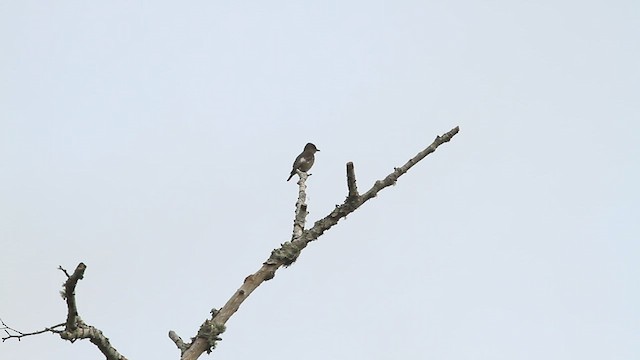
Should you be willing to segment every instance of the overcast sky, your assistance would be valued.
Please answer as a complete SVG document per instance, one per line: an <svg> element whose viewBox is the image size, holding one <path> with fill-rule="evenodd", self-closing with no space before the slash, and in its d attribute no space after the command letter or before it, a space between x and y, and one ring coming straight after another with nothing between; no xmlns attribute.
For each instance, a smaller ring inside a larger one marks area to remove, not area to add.
<svg viewBox="0 0 640 360"><path fill-rule="evenodd" d="M76 291L81 318L104 331L117 349L130 359L177 359L180 353L166 335L172 329L188 340L214 307L221 307L249 274L257 270L273 248L290 239L297 184L285 181L294 158L308 141L320 148L308 185L309 225L329 212L346 197L345 162L354 161L361 192L430 144L435 137L459 125L461 133L305 250L297 262L257 289L233 317L211 359L350 359L623 360L640 358L640 45L640 3L636 1L187 1L1 1L0 8L0 318L21 331L33 331L65 321L66 307L58 293L65 278L58 265L72 271L81 260L89 266ZM1 359L104 359L87 340L70 344L50 334L0 344Z"/></svg>

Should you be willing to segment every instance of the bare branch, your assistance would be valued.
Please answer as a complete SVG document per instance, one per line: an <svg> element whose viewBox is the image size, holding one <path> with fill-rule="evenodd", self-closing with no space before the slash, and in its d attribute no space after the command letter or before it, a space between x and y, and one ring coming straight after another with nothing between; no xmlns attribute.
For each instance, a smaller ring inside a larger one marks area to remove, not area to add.
<svg viewBox="0 0 640 360"><path fill-rule="evenodd" d="M173 331L169 331L168 336L169 334L170 339L175 343L177 347L181 350L181 355L188 348L189 344L187 344Z"/></svg>
<svg viewBox="0 0 640 360"><path fill-rule="evenodd" d="M60 265L59 269L63 271L68 279L64 282L62 294L67 304L68 313L64 331L58 331L62 339L74 342L79 339L89 339L91 343L97 346L98 348L108 360L128 360L124 356L119 353L110 343L108 338L98 329L92 326L87 325L80 317L78 311L75 296L75 289L79 280L83 279L84 273L87 266L83 263L79 263L72 275L70 275Z"/></svg>
<svg viewBox="0 0 640 360"><path fill-rule="evenodd" d="M306 216L308 215L307 209L306 198L306 182L308 175L304 172L298 171L299 176L299 180L297 184L299 185L299 190L298 199L296 203L296 208L293 229L292 240L298 239L302 234L305 224L306 220Z"/></svg>
<svg viewBox="0 0 640 360"><path fill-rule="evenodd" d="M73 342L79 339L88 339L99 348L108 360L127 360L123 355L119 354L115 348L111 346L107 337L98 329L83 322L78 313L75 295L75 289L79 280L83 279L84 273L87 266L83 263L79 263L72 275L59 265L59 269L66 275L67 279L64 284L61 293L67 304L67 308L68 312L66 322L47 328L43 330L30 333L23 333L7 326L4 322L0 321L7 336L2 338L4 341L10 338L17 338L19 341L22 337L49 332L59 334L61 338ZM65 328L59 330L57 328ZM15 333L14 335L10 331Z"/></svg>
<svg viewBox="0 0 640 360"><path fill-rule="evenodd" d="M348 199L352 200L358 197L359 195L356 184L356 180L354 167L353 162L348 162L346 165L347 176L348 194Z"/></svg>
<svg viewBox="0 0 640 360"><path fill-rule="evenodd" d="M433 143L399 168L395 168L393 172L383 179L377 181L371 189L361 196L361 201L364 202L377 195L378 192L383 189L394 184L401 175L405 174L408 170L425 157L433 152L441 145L451 140L459 131L459 127L456 127L441 136L437 136Z"/></svg>
<svg viewBox="0 0 640 360"><path fill-rule="evenodd" d="M122 355L111 345L109 340L102 332L102 331L92 326L89 326L81 322L75 330L71 331L64 331L60 333L61 338L74 343L77 339L89 339L91 343L97 346L103 355L109 360L127 360L127 358Z"/></svg>
<svg viewBox="0 0 640 360"><path fill-rule="evenodd" d="M67 280L64 284L64 299L66 300L68 311L66 323L66 331L73 331L76 329L76 325L78 313L75 297L75 288L79 280L83 278L84 273L86 269L86 265L84 263L80 263L76 268L73 274L69 276L68 272L60 266L59 268L67 275Z"/></svg>
<svg viewBox="0 0 640 360"><path fill-rule="evenodd" d="M186 351L182 352L181 360L196 360L204 351L210 352L215 346L220 334L225 330L224 325L249 295L262 283L273 278L280 267L290 265L296 260L300 253L310 242L315 240L325 232L338 223L338 221L354 211L365 202L376 196L379 191L395 183L400 176L404 174L418 162L448 141L459 132L460 128L456 127L441 136L436 137L432 144L419 153L400 168L395 168L393 172L381 180L376 181L374 185L364 195L350 196L342 204L338 206L328 215L322 219L317 221L311 229L305 230L298 236L298 229L304 229L304 223L307 212L306 207L305 179L301 178L299 182L300 188L298 201L296 205L296 220L294 220L294 233L292 237L292 241L282 244L280 248L273 250L270 256L254 274L247 276L241 286L218 312L212 313L212 318L205 321L201 326L198 334ZM355 190L355 172L353 176Z"/></svg>
<svg viewBox="0 0 640 360"><path fill-rule="evenodd" d="M70 276L66 270L67 269L62 268L62 266L59 266L58 269L62 271L66 276L68 279Z"/></svg>
<svg viewBox="0 0 640 360"><path fill-rule="evenodd" d="M2 325L1 331L2 329L7 335L2 337L3 342L9 339L14 338L20 341L22 337L36 335L48 332L53 333L59 334L63 331L56 328L60 328L65 325L64 323L58 324L41 330L28 333L24 333L10 327L0 318L0 322Z"/></svg>

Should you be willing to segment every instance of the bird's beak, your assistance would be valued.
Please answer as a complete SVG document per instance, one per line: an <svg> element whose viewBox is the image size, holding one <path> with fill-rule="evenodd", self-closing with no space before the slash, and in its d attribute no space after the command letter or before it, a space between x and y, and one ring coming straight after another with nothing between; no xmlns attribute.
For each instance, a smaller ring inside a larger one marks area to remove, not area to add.
<svg viewBox="0 0 640 360"><path fill-rule="evenodd" d="M320 152L320 150L318 149L315 150L318 152Z"/></svg>

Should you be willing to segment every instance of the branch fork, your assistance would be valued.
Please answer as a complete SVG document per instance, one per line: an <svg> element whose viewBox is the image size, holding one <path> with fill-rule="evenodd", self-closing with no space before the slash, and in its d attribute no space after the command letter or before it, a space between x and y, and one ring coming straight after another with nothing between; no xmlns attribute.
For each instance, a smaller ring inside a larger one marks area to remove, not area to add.
<svg viewBox="0 0 640 360"><path fill-rule="evenodd" d="M299 188L291 240L282 244L279 248L272 251L270 256L255 273L247 276L241 286L220 310L211 319L204 322L201 329L185 351L181 346L185 344L172 339L181 352L181 360L195 360L205 351L210 352L224 329L224 325L249 295L260 285L265 281L272 279L279 268L290 266L296 260L303 249L312 241L316 240L326 231L338 223L338 221L354 211L367 201L376 196L379 191L394 184L400 176L404 174L419 161L436 150L441 145L449 141L459 132L460 128L456 127L446 133L437 137L430 145L407 162L382 179L375 182L371 189L361 195L358 193L353 163L347 163L347 182L348 194L344 202L336 207L331 213L314 223L313 227L305 229L306 218L308 214L306 200L306 182L308 175L303 172L299 172L300 178L298 182ZM212 327L213 331L205 336L201 334L203 327Z"/></svg>
<svg viewBox="0 0 640 360"><path fill-rule="evenodd" d="M299 171L299 188L291 239L272 251L269 257L256 272L246 277L242 285L219 310L213 308L210 318L204 321L197 334L190 343L186 343L173 331L169 331L169 336L181 353L181 360L195 360L205 352L210 353L221 339L219 336L225 331L225 324L254 290L264 282L273 279L278 268L291 266L309 242L317 240L322 234L376 195L381 190L396 183L398 179L423 158L432 153L441 145L449 141L460 131L457 126L441 136L437 136L433 143L419 153L402 166L396 168L384 178L376 181L372 187L363 194L358 193L353 162L346 163L347 195L343 203L337 206L325 217L315 222L311 228L305 229L307 215L306 184L309 174ZM108 338L98 329L85 323L79 315L75 295L75 291L78 281L83 279L86 268L85 263L80 263L71 275L61 267L58 268L67 276L61 294L67 305L67 318L65 322L42 330L29 333L20 332L8 326L0 319L0 329L6 333L2 340L15 338L19 341L23 337L49 332L57 334L63 339L73 342L79 339L89 339L105 356L107 360L128 360L110 344Z"/></svg>

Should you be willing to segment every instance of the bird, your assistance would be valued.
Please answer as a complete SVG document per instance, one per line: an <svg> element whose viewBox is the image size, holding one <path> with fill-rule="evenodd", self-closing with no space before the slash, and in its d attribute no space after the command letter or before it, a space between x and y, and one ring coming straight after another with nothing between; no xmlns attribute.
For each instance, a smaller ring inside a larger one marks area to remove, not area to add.
<svg viewBox="0 0 640 360"><path fill-rule="evenodd" d="M313 143L307 143L304 148L303 152L299 155L298 155L293 164L291 173L287 181L291 179L298 169L299 171L307 172L311 168L314 163L315 158L314 153L320 151Z"/></svg>

